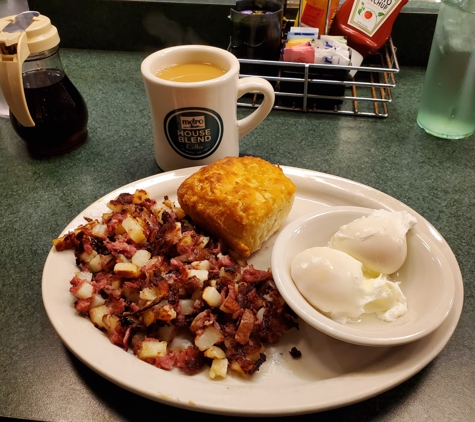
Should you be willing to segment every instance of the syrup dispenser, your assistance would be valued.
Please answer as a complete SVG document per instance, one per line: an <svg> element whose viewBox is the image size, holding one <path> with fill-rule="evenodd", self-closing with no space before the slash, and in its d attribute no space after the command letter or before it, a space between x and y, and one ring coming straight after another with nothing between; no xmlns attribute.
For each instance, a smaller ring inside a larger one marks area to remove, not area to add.
<svg viewBox="0 0 475 422"><path fill-rule="evenodd" d="M59 54L59 37L57 29L51 23L50 18L33 11L29 11L0 19L0 86L10 109L10 120L15 131L26 143L31 155L37 158L62 154L73 150L86 142L88 113L83 97L65 74Z"/></svg>

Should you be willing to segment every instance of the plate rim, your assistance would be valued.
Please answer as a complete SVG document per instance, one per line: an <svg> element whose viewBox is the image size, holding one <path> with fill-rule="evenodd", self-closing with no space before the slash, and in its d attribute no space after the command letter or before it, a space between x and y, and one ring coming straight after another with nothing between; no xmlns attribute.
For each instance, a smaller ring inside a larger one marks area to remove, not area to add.
<svg viewBox="0 0 475 422"><path fill-rule="evenodd" d="M70 334L57 318L50 306L50 299L45 278L48 274L48 264L56 252L52 247L45 263L42 280L42 292L43 302L49 319L62 341L77 358L106 379L136 394L165 404L190 410L224 415L245 416L279 416L312 413L337 408L367 399L390 389L410 378L434 359L442 350L450 339L458 323L463 308L463 280L456 258L446 241L431 224L416 212L403 203L381 191L352 180L316 171L285 166L281 166L287 176L296 178L297 194L301 190L317 182L322 191L334 194L340 191L359 199L363 202L372 202L386 209L403 209L414 215L428 227L429 234L436 238L453 271L456 285L456 293L453 307L448 317L441 326L431 334L418 341L400 347L413 349L405 363L405 369L394 374L374 373L371 378L376 384L369 388L332 397L322 391L322 401L311 400L303 406L292 405L282 408L281 404L273 402L273 406L239 408L228 406L229 391L223 391L222 398L224 404L219 404L216 395L212 397L212 403L199 403L166 393L145 391L141 387L124 382L115 374L101 368L100 363L91 362L83 347L72 347ZM83 222L83 217L87 211L110 200L121 192L137 188L146 189L159 183L172 182L189 176L201 167L197 166L153 175L130 183L113 190L92 203L80 213L63 229L63 233ZM343 380L359 380L358 371L338 378L335 382L339 383ZM415 358L418 350L428 348L428 353ZM188 382L194 385L198 379L187 377ZM327 386L332 380L317 380ZM116 352L126 355L122 349L116 347ZM88 320L82 319L95 330ZM368 198L368 193L374 195L374 198ZM236 400L230 400L234 406ZM210 386L219 384L211 382ZM250 395L246 388L245 394ZM101 207L101 213L105 210Z"/></svg>

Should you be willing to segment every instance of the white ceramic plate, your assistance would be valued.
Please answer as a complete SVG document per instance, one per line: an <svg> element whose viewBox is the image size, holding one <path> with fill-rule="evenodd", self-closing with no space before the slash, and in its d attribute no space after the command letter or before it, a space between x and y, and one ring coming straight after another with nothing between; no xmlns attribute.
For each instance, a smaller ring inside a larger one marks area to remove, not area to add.
<svg viewBox="0 0 475 422"><path fill-rule="evenodd" d="M420 230L417 223L407 234L408 254L403 266L395 273L391 275L391 280L400 282L400 287L407 299L408 312L393 322L383 322L374 315L363 315L359 322L338 323L318 311L301 295L290 274L290 269L293 259L301 252L312 247L328 246L329 240L342 226L362 217L368 216L372 210L367 208L347 206L341 206L322 209L305 215L294 220L281 230L274 245L272 255L272 270L277 287L288 304L302 319L315 328L337 339L360 345L381 346L392 346L408 343L419 339L435 330L447 317L452 307L455 293L454 277L446 258L433 241Z"/></svg>
<svg viewBox="0 0 475 422"><path fill-rule="evenodd" d="M458 322L463 304L463 282L457 262L449 246L436 230L421 216L397 200L379 191L352 181L313 171L284 167L284 171L297 185L296 201L287 222L316 209L331 206L356 206L408 211L417 217L419 229L437 245L448 261L453 274L456 292L452 311L442 325L432 333L417 341L398 347L369 348L340 341L319 332L302 321L299 331L293 331L284 336L279 344L266 350L268 360L251 379L242 379L236 376L228 376L225 380L211 381L205 371L195 376L187 376L177 370L169 372L155 368L110 343L106 336L98 330L85 318L78 316L73 307L73 298L69 291L69 282L76 270L73 253L51 250L44 267L42 289L44 305L52 324L66 346L81 360L96 372L120 386L142 396L174 406L205 412L234 415L264 416L301 414L332 409L372 397L401 383L422 369L442 350L450 338ZM176 199L176 189L185 178L195 172L197 167L159 174L130 184L114 191L95 202L69 224L62 233L71 230L84 222L83 216L98 217L106 210L106 203L122 192L132 192L138 188L148 190L153 197L160 200L166 194L172 199ZM250 260L257 268L269 268L274 235ZM288 353L293 346L302 351L302 357L295 361Z"/></svg>

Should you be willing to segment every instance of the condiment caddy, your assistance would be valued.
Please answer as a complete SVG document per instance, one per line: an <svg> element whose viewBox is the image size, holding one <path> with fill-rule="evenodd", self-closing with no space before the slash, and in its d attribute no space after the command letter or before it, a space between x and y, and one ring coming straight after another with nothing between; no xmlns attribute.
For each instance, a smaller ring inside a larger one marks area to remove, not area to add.
<svg viewBox="0 0 475 422"><path fill-rule="evenodd" d="M263 56L235 54L231 42L230 49L239 59L241 67L241 77L253 75L263 77L273 84L276 96L274 109L308 112L319 112L363 116L388 117L388 104L391 100L391 88L395 87L395 75L399 70L395 48L390 37L392 25L398 13L407 0L397 0L385 13L376 11L378 4L363 7L358 0L348 0L340 6L337 13L333 0L320 0L319 5L312 0L302 3L296 20L284 19L282 26L283 45L280 60L271 60ZM260 103L260 95L249 95L242 97L238 105L244 107L257 107ZM305 22L312 23L310 18L318 15L320 24L308 28ZM343 51L342 46L346 49L346 59L336 59ZM306 38L311 32L315 32L314 37ZM373 15L369 21L364 13ZM258 9L260 3L254 3ZM363 24L358 20L367 20Z"/></svg>
<svg viewBox="0 0 475 422"><path fill-rule="evenodd" d="M295 63L291 62L238 59L241 65L240 77L258 75L266 79L274 85L276 101L273 109L315 113L326 113L367 117L387 118L389 114L388 105L392 100L391 89L396 86L395 75L399 70L395 46L390 38L378 54L370 56L359 66L349 66L321 64ZM262 99L259 95L246 95L239 100L238 106L251 108L258 107ZM357 73L352 77L348 76L351 71Z"/></svg>

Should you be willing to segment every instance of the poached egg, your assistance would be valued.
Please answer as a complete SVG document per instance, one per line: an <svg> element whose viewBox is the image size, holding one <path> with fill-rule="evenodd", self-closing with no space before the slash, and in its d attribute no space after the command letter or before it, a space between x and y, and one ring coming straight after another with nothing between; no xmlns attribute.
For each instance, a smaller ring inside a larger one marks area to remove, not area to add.
<svg viewBox="0 0 475 422"><path fill-rule="evenodd" d="M406 299L401 290L398 283L390 281L387 276L381 275L375 278L368 277L361 262L344 252L327 247L314 247L299 253L291 263L291 276L300 292L310 304L337 322L344 323L350 320L355 322L363 313L376 313L383 321L390 322L397 319L407 311Z"/></svg>
<svg viewBox="0 0 475 422"><path fill-rule="evenodd" d="M389 275L397 271L403 264L407 256L407 248L406 235L409 229L415 225L416 219L407 212L392 212L384 210L375 210L369 216L358 219L341 227L332 237L327 247L313 247L298 254L291 263L291 276L300 292L310 304L337 322L357 321L364 313L374 313L383 321L392 322L407 312L407 301L398 283L390 280Z"/></svg>
<svg viewBox="0 0 475 422"><path fill-rule="evenodd" d="M329 247L345 252L356 259L362 262L367 270L377 273L389 275L397 271L403 264L407 256L407 246L406 235L409 229L416 224L416 219L406 211L392 212L384 210L375 210L368 216L353 221L341 227L338 232L334 234L329 243Z"/></svg>

